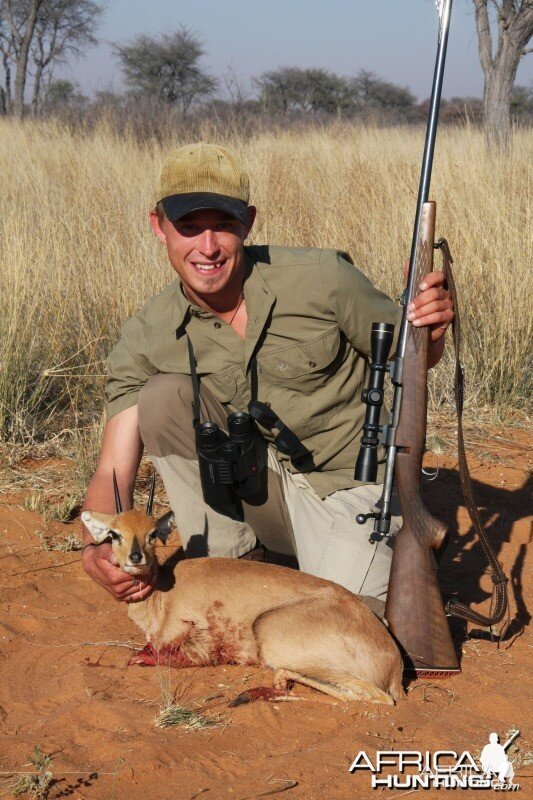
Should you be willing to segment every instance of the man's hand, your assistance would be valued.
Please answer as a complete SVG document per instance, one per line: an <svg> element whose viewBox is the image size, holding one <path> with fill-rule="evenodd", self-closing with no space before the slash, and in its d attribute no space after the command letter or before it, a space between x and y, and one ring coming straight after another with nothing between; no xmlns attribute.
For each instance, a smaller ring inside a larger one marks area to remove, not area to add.
<svg viewBox="0 0 533 800"><path fill-rule="evenodd" d="M143 600L153 592L155 578L155 573L147 580L142 581L133 577L119 568L115 558L112 553L111 544L104 543L100 545L86 547L83 552L82 559L84 568L91 578L105 589L118 601L133 602Z"/></svg>
<svg viewBox="0 0 533 800"><path fill-rule="evenodd" d="M428 350L428 368L433 367L441 358L444 348L444 335L455 315L451 294L445 287L445 277L444 272L436 270L428 274L419 286L420 292L413 299L407 308L407 318L415 327L422 327L429 326L430 334ZM406 279L409 265L407 260L404 267L404 275Z"/></svg>
<svg viewBox="0 0 533 800"><path fill-rule="evenodd" d="M436 342L442 337L454 317L454 309L450 291L444 288L445 276L442 271L434 271L429 273L420 285L420 293L414 297L407 310L407 318L414 326L429 326L431 341Z"/></svg>

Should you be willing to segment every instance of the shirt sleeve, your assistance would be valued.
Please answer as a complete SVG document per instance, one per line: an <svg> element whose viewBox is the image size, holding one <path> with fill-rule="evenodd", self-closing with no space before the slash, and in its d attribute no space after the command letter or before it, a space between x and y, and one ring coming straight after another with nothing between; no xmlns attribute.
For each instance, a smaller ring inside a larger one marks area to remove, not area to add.
<svg viewBox="0 0 533 800"><path fill-rule="evenodd" d="M390 356L394 354L398 338L402 313L402 309L387 295L376 288L372 283L351 261L350 256L346 253L329 251L329 256L321 259L322 276L325 290L337 320L340 329L354 348L370 358L370 343L372 323L377 322L393 323L395 327Z"/></svg>
<svg viewBox="0 0 533 800"><path fill-rule="evenodd" d="M146 355L146 348L142 331L142 322L136 317L132 317L126 321L122 327L120 338L108 357L107 364L107 378L105 386L106 406L106 415L107 421L119 412L137 404L140 390L149 378L158 372Z"/></svg>

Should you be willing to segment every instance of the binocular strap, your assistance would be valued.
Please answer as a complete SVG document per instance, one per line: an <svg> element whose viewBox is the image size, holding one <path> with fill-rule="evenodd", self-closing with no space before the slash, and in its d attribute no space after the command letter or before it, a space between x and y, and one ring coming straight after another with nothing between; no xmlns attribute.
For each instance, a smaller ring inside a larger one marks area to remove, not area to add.
<svg viewBox="0 0 533 800"><path fill-rule="evenodd" d="M193 428L197 428L200 423L200 387L199 380L196 368L196 361L192 344L189 336L187 335L188 352L190 367L193 392L192 408Z"/></svg>

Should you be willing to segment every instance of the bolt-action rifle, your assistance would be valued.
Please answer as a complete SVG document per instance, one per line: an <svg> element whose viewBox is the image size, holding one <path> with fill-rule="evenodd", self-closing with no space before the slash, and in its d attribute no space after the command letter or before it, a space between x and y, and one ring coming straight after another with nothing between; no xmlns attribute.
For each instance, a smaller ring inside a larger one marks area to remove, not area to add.
<svg viewBox="0 0 533 800"><path fill-rule="evenodd" d="M436 0L440 20L438 45L406 289L402 298L403 312L395 356L390 366L387 362L393 340L394 326L386 323L373 322L371 336L371 357L369 387L362 393L367 409L360 449L355 470L355 479L367 482L376 481L379 438L387 451L383 492L378 511L356 517L359 524L374 517L374 532L370 539L377 541L390 532L392 484L396 483L404 523L395 538L385 614L390 629L403 650L406 668L420 675L442 676L459 672L459 667L446 616L459 616L482 625L491 625L502 620L507 607L506 578L484 535L474 501L465 457L460 419L462 411L462 370L458 355L458 310L447 242L443 239L435 245L435 203L428 201L430 181L446 52L452 0ZM456 398L458 414L460 476L467 507L479 537L491 564L495 597L492 617L484 617L456 600L449 601L445 611L436 575L435 551L441 547L446 536L446 527L428 513L421 499L420 480L426 433L427 401L427 357L429 330L412 326L407 319L407 308L425 276L433 269L434 247L441 247L447 280L455 303L454 340L456 347ZM394 389L389 425L380 425L384 378L386 373L390 374Z"/></svg>

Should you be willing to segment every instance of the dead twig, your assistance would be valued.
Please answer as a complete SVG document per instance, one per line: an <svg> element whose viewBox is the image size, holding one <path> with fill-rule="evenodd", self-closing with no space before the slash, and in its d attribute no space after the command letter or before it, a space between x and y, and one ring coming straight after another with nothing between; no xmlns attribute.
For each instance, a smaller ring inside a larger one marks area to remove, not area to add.
<svg viewBox="0 0 533 800"><path fill-rule="evenodd" d="M66 562L53 565L49 565L28 570L24 572L15 573L11 577L15 577L22 576L44 570L58 568L68 566L77 563L81 563L81 558L80 558L67 562Z"/></svg>
<svg viewBox="0 0 533 800"><path fill-rule="evenodd" d="M251 794L246 795L239 798L239 800L253 800L253 798L262 797L271 795L275 794L294 788L299 785L298 781L292 780L284 780L282 785L277 787L267 788L258 792L256 790Z"/></svg>

